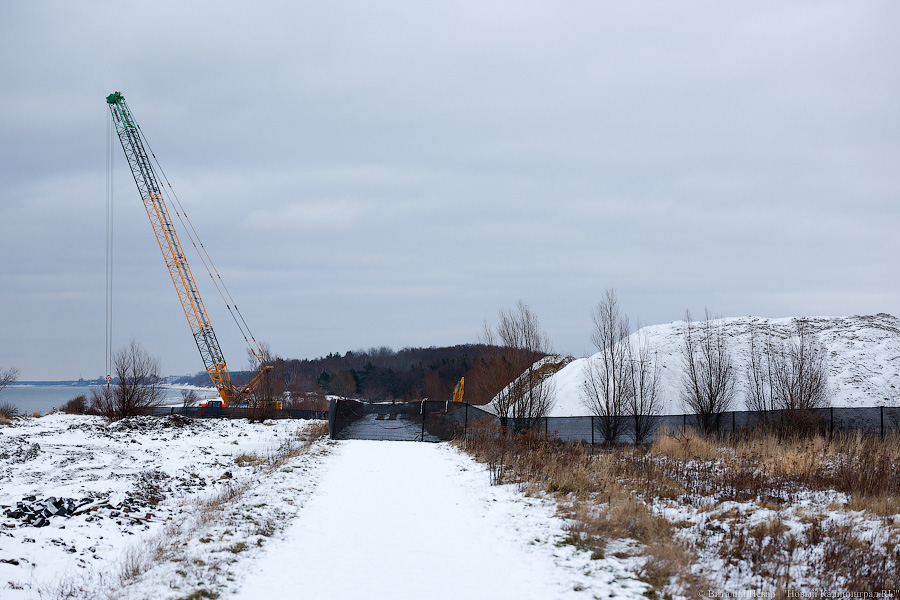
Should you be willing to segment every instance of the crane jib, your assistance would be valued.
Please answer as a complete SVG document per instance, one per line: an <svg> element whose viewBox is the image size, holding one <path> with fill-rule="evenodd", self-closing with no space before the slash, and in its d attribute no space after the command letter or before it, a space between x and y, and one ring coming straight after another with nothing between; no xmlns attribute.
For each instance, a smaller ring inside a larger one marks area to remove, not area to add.
<svg viewBox="0 0 900 600"><path fill-rule="evenodd" d="M207 372L226 405L236 396L221 348L216 337L175 229L171 221L159 180L145 149L136 123L123 97L118 91L106 97L118 136L175 288Z"/></svg>

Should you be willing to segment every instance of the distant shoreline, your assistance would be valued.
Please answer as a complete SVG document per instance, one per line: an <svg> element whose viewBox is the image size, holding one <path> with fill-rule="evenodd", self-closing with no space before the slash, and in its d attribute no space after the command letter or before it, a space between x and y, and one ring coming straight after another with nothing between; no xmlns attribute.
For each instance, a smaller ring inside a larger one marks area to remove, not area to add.
<svg viewBox="0 0 900 600"><path fill-rule="evenodd" d="M105 379L96 379L94 380L69 380L47 381L18 381L7 386L8 387L41 387L46 386L69 387L88 387L96 385L106 385ZM214 390L213 386L196 386L191 384L173 383L163 383L163 387L180 388L205 389Z"/></svg>

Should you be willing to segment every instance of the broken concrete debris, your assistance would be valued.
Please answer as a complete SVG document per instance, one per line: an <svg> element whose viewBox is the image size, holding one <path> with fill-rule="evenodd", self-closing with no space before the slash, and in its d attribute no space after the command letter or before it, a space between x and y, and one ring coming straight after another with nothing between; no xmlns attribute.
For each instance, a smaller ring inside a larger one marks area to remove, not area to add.
<svg viewBox="0 0 900 600"><path fill-rule="evenodd" d="M150 519L150 513L144 519L128 514L143 509L129 497L115 505L110 504L109 499L103 499L85 498L81 499L49 497L45 499L39 499L35 496L26 496L21 501L17 501L15 508L7 508L3 512L4 516L17 520L21 520L24 524L36 527L43 527L50 524L50 517L57 516L66 518L101 509L110 510L110 517L119 517L123 514L134 521Z"/></svg>

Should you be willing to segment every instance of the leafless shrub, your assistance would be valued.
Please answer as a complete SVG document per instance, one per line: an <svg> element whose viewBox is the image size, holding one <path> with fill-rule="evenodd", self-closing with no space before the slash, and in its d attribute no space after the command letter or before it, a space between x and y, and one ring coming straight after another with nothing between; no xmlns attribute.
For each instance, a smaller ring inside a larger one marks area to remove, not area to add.
<svg viewBox="0 0 900 600"><path fill-rule="evenodd" d="M582 398L596 418L594 424L606 442L614 442L618 439L623 428L625 412L634 394L630 365L629 323L628 317L620 310L615 290L607 289L603 298L592 314L593 329L591 339L598 352L587 360L585 364L582 388Z"/></svg>
<svg viewBox="0 0 900 600"><path fill-rule="evenodd" d="M252 377L258 378L258 383L246 397L249 409L248 416L250 421L262 422L273 417L276 412L276 403L282 399L285 391L284 378L284 361L272 353L267 343L262 343L259 348L262 355L261 363L252 351L248 349L248 357L250 361Z"/></svg>
<svg viewBox="0 0 900 600"><path fill-rule="evenodd" d="M776 362L775 377L775 395L776 405L780 410L785 427L798 431L810 432L816 429L818 424L812 410L830 406L827 360L827 350L811 331L808 323L804 320L795 320L795 337L786 343Z"/></svg>
<svg viewBox="0 0 900 600"><path fill-rule="evenodd" d="M16 382L18 379L19 372L18 368L14 367L9 367L4 369L0 369L0 393L6 387L11 384Z"/></svg>
<svg viewBox="0 0 900 600"><path fill-rule="evenodd" d="M6 419L8 421L12 419L17 418L20 414L18 407L13 404L9 402L0 402L0 418Z"/></svg>
<svg viewBox="0 0 900 600"><path fill-rule="evenodd" d="M628 373L630 378L632 393L626 405L626 413L631 423L635 443L641 444L656 428L664 400L662 396L660 385L660 368L655 356L651 356L651 349L647 339L640 333L634 335L635 339L629 338L629 344Z"/></svg>
<svg viewBox="0 0 900 600"><path fill-rule="evenodd" d="M776 404L774 388L775 374L775 355L778 351L778 342L774 339L772 328L754 321L750 326L750 350L749 361L746 374L747 384L747 392L746 403L748 410L761 412L765 416L776 409Z"/></svg>
<svg viewBox="0 0 900 600"><path fill-rule="evenodd" d="M515 310L500 310L498 326L492 327L485 322L480 340L489 347L488 355L484 357L485 371L482 385L487 386L494 394L492 404L504 425L511 422L516 429L536 428L541 418L547 415L555 402L555 389L546 369L542 368L540 360L552 351L549 336L541 327L536 316L524 302L520 300Z"/></svg>
<svg viewBox="0 0 900 600"><path fill-rule="evenodd" d="M0 424L7 424L13 419L19 416L19 409L14 405L8 402L2 402L0 405ZM0 369L0 392L10 384L17 381L19 370L15 367L10 367L5 369Z"/></svg>
<svg viewBox="0 0 900 600"><path fill-rule="evenodd" d="M113 365L116 381L107 387L91 388L91 408L111 422L127 417L140 415L155 407L160 406L164 398L164 390L162 386L161 371L158 359L152 356L141 346L133 339L127 347L117 350L113 356Z"/></svg>
<svg viewBox="0 0 900 600"><path fill-rule="evenodd" d="M717 432L722 414L731 408L736 394L737 375L727 337L720 320L712 319L707 309L703 323L694 323L691 319L690 313L686 312L682 349L684 365L684 373L682 389L682 400L687 410L697 415L700 426L706 432Z"/></svg>
<svg viewBox="0 0 900 600"><path fill-rule="evenodd" d="M813 411L830 406L830 393L828 381L827 351L812 331L808 322L798 318L793 324L792 336L786 340L779 339L772 327L755 324L751 327L751 345L750 360L747 371L748 388L747 405L750 410L775 411L779 416L774 425L785 434L809 434L818 431L821 419Z"/></svg>
<svg viewBox="0 0 900 600"><path fill-rule="evenodd" d="M189 408L197 406L199 404L200 400L199 394L193 389L182 389L180 393L182 397L182 408Z"/></svg>

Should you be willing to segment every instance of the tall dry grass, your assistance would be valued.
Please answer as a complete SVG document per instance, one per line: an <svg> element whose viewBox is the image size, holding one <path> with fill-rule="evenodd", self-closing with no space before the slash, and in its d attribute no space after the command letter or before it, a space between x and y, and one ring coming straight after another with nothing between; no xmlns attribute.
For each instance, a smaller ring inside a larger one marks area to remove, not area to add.
<svg viewBox="0 0 900 600"><path fill-rule="evenodd" d="M842 433L831 436L786 436L764 430L756 430L744 435L711 440L693 429L681 434L667 433L653 443L648 458L663 458L669 475L689 489L699 493L721 493L726 499L745 500L765 495L784 497L799 487L815 490L834 490L847 494L856 510L869 510L883 516L900 513L900 435L894 434L881 439L856 433Z"/></svg>
<svg viewBox="0 0 900 600"><path fill-rule="evenodd" d="M709 583L692 568L700 552L712 552L730 565L749 563L752 573L783 595L791 584L791 567L799 550L817 546L821 583L846 589L884 589L900 587L900 545L890 541L879 547L843 526L814 515L802 531L791 531L778 516L759 524L739 511L717 517L729 525L671 523L650 508L657 503L694 506L731 500L776 510L789 507L799 490L836 490L850 497L849 510L864 510L883 517L889 528L897 528L889 516L900 514L900 435L883 440L854 434L796 437L763 431L719 439L693 431L663 434L649 448L618 446L594 454L585 446L561 443L532 432L516 435L487 420L469 428L469 435L457 443L489 467L493 483L519 483L528 489L554 495L570 523L568 543L602 557L610 541L625 538L637 541L647 559L639 575L657 589L676 589L687 597L709 588ZM678 536L680 528L693 532L690 536Z"/></svg>
<svg viewBox="0 0 900 600"><path fill-rule="evenodd" d="M21 413L17 406L9 402L0 402L0 423L7 424L13 419L19 417Z"/></svg>
<svg viewBox="0 0 900 600"><path fill-rule="evenodd" d="M559 500L562 514L569 520L567 543L591 553L594 558L604 557L609 541L625 538L635 540L640 548L637 553L646 558L641 573L642 578L657 588L675 583L679 588L695 596L700 590L708 589L708 583L689 569L694 557L686 544L673 536L673 526L664 518L656 515L630 486L631 458L636 449L621 447L599 454L593 454L589 448L575 443L561 443L540 433L528 431L518 434L502 429L494 420L486 420L469 427L468 436L455 442L477 459L487 464L493 484L518 483L528 490L552 495ZM678 486L645 468L642 472L645 480L645 487L672 493Z"/></svg>

